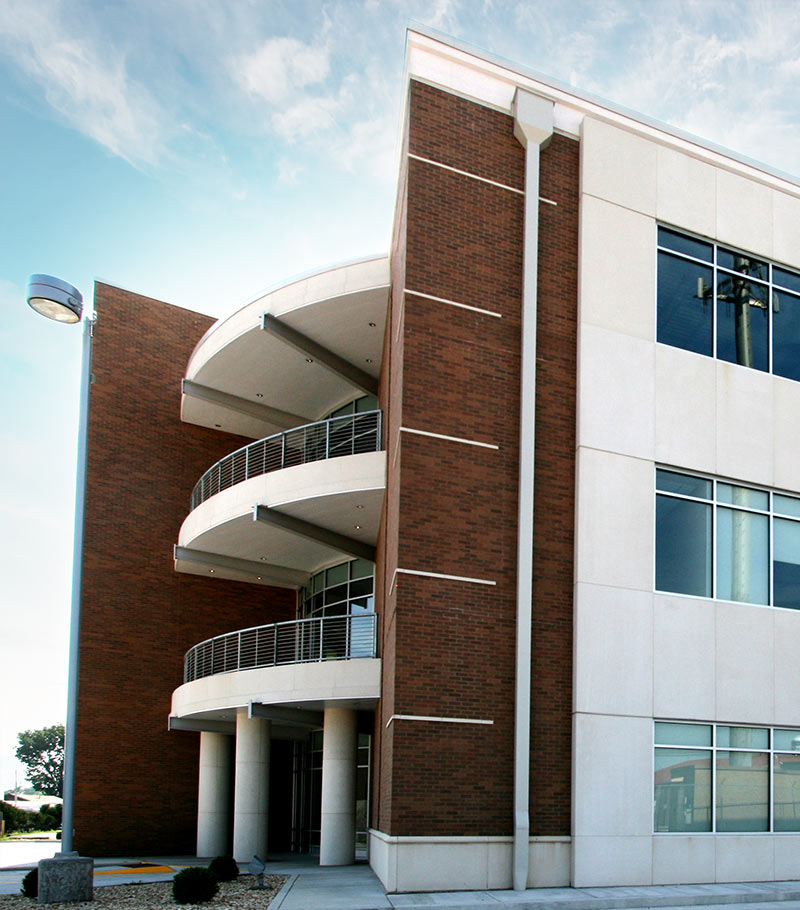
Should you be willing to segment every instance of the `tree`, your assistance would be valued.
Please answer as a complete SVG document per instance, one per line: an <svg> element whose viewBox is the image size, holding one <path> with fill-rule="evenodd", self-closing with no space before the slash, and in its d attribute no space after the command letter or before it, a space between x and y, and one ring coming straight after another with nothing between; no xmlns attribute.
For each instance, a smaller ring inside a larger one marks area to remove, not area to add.
<svg viewBox="0 0 800 910"><path fill-rule="evenodd" d="M38 730L28 730L18 734L19 745L16 750L16 756L27 768L27 777L37 790L45 794L61 797L64 755L64 724L58 724Z"/></svg>

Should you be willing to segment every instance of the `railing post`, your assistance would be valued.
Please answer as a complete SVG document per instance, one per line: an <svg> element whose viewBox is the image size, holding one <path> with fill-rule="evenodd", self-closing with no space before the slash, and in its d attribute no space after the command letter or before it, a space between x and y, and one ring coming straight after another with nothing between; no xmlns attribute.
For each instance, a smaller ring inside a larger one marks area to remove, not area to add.
<svg viewBox="0 0 800 910"><path fill-rule="evenodd" d="M319 623L319 638L320 642L319 649L319 660L322 661L324 652L323 648L324 628L324 617L320 617L318 621Z"/></svg>
<svg viewBox="0 0 800 910"><path fill-rule="evenodd" d="M248 445L245 450L245 478L246 480L250 478L250 445Z"/></svg>
<svg viewBox="0 0 800 910"><path fill-rule="evenodd" d="M328 459L330 451L330 430L333 420L329 420L325 422L325 433L326 439L325 454L325 458Z"/></svg>
<svg viewBox="0 0 800 910"><path fill-rule="evenodd" d="M241 669L241 652L242 634L240 630L237 635L237 661L236 668L237 670Z"/></svg>
<svg viewBox="0 0 800 910"><path fill-rule="evenodd" d="M280 466L282 469L285 465L286 447L286 432L281 437L281 457Z"/></svg>

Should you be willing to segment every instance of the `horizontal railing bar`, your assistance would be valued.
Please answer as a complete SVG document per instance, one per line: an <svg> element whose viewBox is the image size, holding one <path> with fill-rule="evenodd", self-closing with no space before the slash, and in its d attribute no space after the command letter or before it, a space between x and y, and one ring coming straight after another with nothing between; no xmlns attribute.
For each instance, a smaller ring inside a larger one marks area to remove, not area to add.
<svg viewBox="0 0 800 910"><path fill-rule="evenodd" d="M376 613L307 618L248 628L206 639L191 648L184 657L184 682L238 670L289 664L372 657L377 654Z"/></svg>
<svg viewBox="0 0 800 910"><path fill-rule="evenodd" d="M357 414L343 415L277 433L242 447L229 454L207 470L196 483L191 495L191 509L195 508L211 496L240 482L288 466L309 463L349 454L360 454L381 449L381 410L375 410ZM370 444L365 443L370 437L374 437ZM275 451L268 451L271 442Z"/></svg>

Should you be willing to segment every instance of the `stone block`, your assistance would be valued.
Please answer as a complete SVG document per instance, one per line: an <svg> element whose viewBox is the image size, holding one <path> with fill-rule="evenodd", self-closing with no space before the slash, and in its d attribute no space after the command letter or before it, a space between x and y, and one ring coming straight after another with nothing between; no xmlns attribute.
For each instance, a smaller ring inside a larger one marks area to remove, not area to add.
<svg viewBox="0 0 800 910"><path fill-rule="evenodd" d="M38 864L38 903L43 904L62 902L76 902L91 901L93 897L93 859L89 857L82 857L76 854L58 854L54 857L40 860Z"/></svg>

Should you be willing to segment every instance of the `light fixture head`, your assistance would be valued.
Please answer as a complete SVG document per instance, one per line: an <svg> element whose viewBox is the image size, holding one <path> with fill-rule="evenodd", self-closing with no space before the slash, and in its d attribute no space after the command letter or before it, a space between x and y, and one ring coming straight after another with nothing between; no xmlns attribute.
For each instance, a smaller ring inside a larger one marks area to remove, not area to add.
<svg viewBox="0 0 800 910"><path fill-rule="evenodd" d="M27 302L35 311L46 317L59 322L70 323L78 323L82 316L83 297L77 289L68 283L52 276L40 274L34 274L30 276L27 293Z"/></svg>

